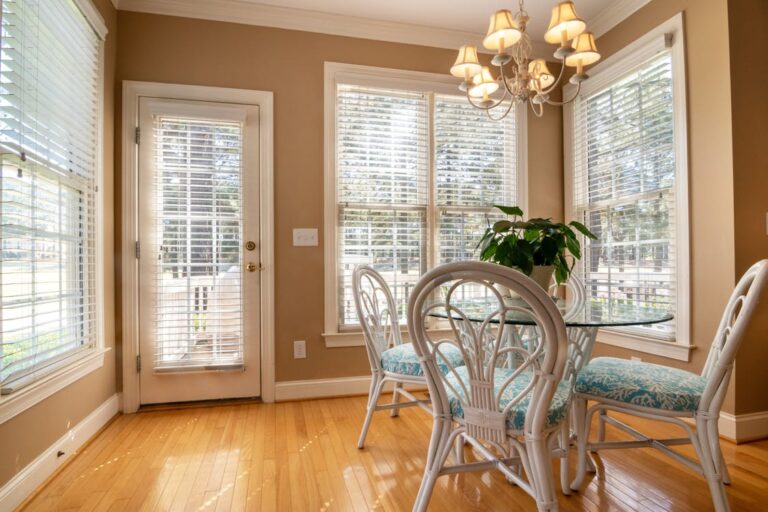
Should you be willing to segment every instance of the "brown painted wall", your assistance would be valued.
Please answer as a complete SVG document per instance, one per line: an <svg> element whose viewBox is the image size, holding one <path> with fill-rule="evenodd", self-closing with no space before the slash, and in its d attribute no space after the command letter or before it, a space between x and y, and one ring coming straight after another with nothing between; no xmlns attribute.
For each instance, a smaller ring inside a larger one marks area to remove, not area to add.
<svg viewBox="0 0 768 512"><path fill-rule="evenodd" d="M768 154L765 149L768 138L768 99L765 85L768 81L768 63L763 59L754 59L755 52L768 50L768 32L764 29L768 23L768 3L764 0L728 0L728 13L730 33L731 82L735 85L730 93L733 122L733 143L735 262L736 279L758 259L768 258L768 236L766 232L766 214L768 210ZM768 292L761 302L763 306L751 326L737 356L735 372L735 414L768 411L768 394L764 393L766 372L768 367Z"/></svg>
<svg viewBox="0 0 768 512"><path fill-rule="evenodd" d="M689 364L640 353L644 360L683 367L698 372L703 365L724 306L734 285L733 171L731 141L731 119L728 36L726 1L720 0L654 0L600 38L596 44L605 58L679 12L684 11L686 42L688 119L691 276L691 339L696 346ZM630 351L599 344L594 354L629 357Z"/></svg>
<svg viewBox="0 0 768 512"><path fill-rule="evenodd" d="M326 349L322 337L324 308L323 247L292 247L292 229L298 227L318 227L322 242L323 214L323 62L329 61L440 73L447 73L455 57L454 51L269 28L120 11L118 15L119 32L117 82L132 80L229 87L273 91L275 104L275 231L276 247L276 377L278 381L361 375L369 371L363 347ZM531 115L529 139L531 179L530 202L533 214L562 217L562 120L557 109L551 109L542 121ZM303 360L293 360L292 340L306 339L308 357Z"/></svg>
<svg viewBox="0 0 768 512"><path fill-rule="evenodd" d="M105 366L20 414L0 425L0 487L66 433L68 429L79 422L115 393L114 307L113 228L112 222L113 162L114 77L115 67L117 16L110 0L94 0L106 23L109 30L106 41L105 56L104 155L105 161L103 191L105 220L104 231L106 253L104 273L105 287L104 299L106 346L113 348L106 355Z"/></svg>

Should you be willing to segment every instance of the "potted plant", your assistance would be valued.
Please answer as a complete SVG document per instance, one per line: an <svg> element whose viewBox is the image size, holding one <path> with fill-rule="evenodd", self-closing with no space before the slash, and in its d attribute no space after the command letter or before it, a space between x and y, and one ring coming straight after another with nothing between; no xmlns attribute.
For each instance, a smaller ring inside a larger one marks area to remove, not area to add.
<svg viewBox="0 0 768 512"><path fill-rule="evenodd" d="M512 217L512 219L501 220L488 227L477 245L480 260L492 262L519 270L530 277L547 292L553 273L558 284L566 282L576 261L581 258L581 246L574 229L590 239L597 238L587 227L576 221L565 224L542 218L522 219L524 213L519 207L494 205L500 211ZM568 261L567 254L572 255L572 262Z"/></svg>

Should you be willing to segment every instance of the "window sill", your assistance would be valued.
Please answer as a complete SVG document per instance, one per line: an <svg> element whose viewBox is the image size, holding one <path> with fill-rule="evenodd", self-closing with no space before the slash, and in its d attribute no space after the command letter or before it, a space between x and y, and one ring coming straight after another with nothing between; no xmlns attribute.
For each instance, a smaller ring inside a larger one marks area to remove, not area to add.
<svg viewBox="0 0 768 512"><path fill-rule="evenodd" d="M105 355L110 349L106 348L97 348L90 350L73 361L63 362L61 367L53 371L41 379L22 388L0 399L0 425L69 385L103 366Z"/></svg>
<svg viewBox="0 0 768 512"><path fill-rule="evenodd" d="M325 348L363 347L365 344L362 332L339 332L335 333L323 333L322 335L325 340ZM430 335L439 336L446 336L454 334L451 329L428 329L427 331ZM404 341L411 341L407 330L401 330L401 336Z"/></svg>
<svg viewBox="0 0 768 512"><path fill-rule="evenodd" d="M601 330L598 334L596 342L635 351L659 356L686 362L690 362L690 353L696 347L693 345L686 345L678 342L664 341L652 338L605 330Z"/></svg>

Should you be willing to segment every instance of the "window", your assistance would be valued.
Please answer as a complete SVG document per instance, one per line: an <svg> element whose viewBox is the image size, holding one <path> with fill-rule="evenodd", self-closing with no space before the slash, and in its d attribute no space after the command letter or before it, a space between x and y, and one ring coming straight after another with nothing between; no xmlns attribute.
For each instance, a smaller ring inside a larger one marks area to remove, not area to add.
<svg viewBox="0 0 768 512"><path fill-rule="evenodd" d="M408 295L422 274L431 266L457 260L476 258L475 244L486 226L498 218L491 206L495 204L518 204L517 118L514 114L502 122L490 120L485 114L470 106L465 97L459 95L454 83L410 82L357 83L337 76L332 88L334 116L331 135L333 156L332 181L333 203L328 206L332 224L326 224L336 235L325 239L332 245L334 277L330 284L334 293L325 299L333 304L328 332L356 330L358 323L351 286L352 273L356 265L368 264L379 270L391 286L400 316L404 319Z"/></svg>
<svg viewBox="0 0 768 512"><path fill-rule="evenodd" d="M663 341L677 341L681 331L687 333L685 307L681 307L687 300L687 190L684 125L678 121L685 118L685 99L678 97L684 89L675 83L682 78L683 66L673 45L682 43L682 38L666 31L632 53L632 57L612 58L595 70L571 108L571 159L572 215L591 229L599 237L596 241L585 240L584 255L577 268L593 301L615 311L628 306L675 312L677 320L657 325L623 329L621 333Z"/></svg>
<svg viewBox="0 0 768 512"><path fill-rule="evenodd" d="M0 270L0 394L7 395L81 357L101 342L98 335L100 325L97 301L97 250L98 172L100 168L101 56L103 20L92 21L93 6L75 0L6 0L2 2L2 25L0 65Z"/></svg>

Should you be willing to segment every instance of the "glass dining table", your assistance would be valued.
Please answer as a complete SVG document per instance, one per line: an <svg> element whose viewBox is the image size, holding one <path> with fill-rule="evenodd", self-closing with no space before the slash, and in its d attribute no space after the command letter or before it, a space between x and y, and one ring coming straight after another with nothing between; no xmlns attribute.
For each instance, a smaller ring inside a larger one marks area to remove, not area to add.
<svg viewBox="0 0 768 512"><path fill-rule="evenodd" d="M599 329L646 326L659 324L673 320L675 316L667 310L627 303L611 303L602 299L589 298L573 300L552 297L563 317L568 335L569 357L570 363L564 378L569 380L574 378L583 365L590 360ZM504 324L515 326L509 333L510 343L519 344L532 335L535 323L527 309L527 305L521 299L507 298L504 303L508 308L504 314ZM490 313L497 308L490 305L496 301L470 300L462 303L459 308L466 319L474 323L481 323L489 320ZM429 315L439 318L448 318L448 313L440 309L436 309ZM500 320L498 316L490 319L490 323L498 324ZM454 320L463 320L458 316L453 316Z"/></svg>

